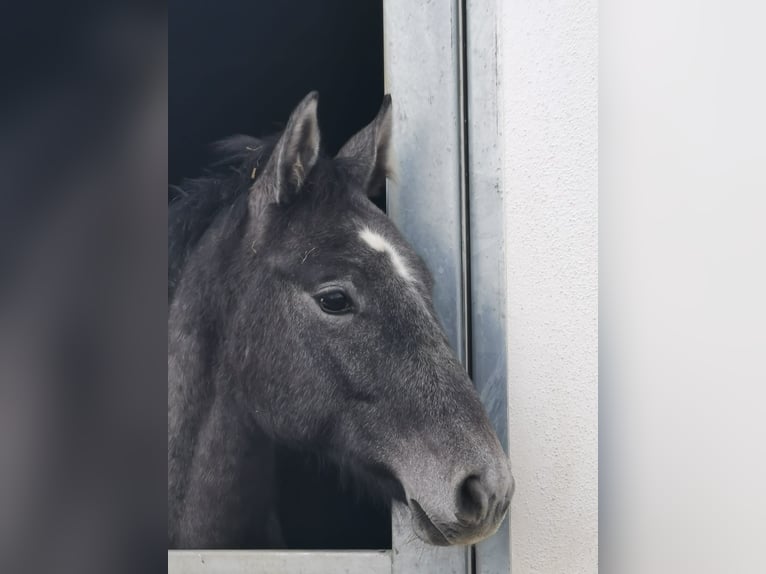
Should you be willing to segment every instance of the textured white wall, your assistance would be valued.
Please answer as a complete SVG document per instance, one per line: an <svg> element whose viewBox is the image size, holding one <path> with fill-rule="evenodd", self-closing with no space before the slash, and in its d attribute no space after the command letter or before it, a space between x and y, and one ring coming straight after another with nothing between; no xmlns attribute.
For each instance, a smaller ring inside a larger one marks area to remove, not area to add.
<svg viewBox="0 0 766 574"><path fill-rule="evenodd" d="M598 464L597 215L598 8L596 0L574 0L543 2L528 0L501 2L500 49L504 154L503 166L507 243L510 423L509 443L517 487L511 518L513 574L540 573L592 573L598 570Z"/></svg>

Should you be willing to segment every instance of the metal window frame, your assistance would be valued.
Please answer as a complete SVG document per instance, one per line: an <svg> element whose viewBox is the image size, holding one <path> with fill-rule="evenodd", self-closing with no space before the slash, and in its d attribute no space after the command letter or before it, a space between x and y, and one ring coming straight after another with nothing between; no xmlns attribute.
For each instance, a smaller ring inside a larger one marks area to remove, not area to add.
<svg viewBox="0 0 766 574"><path fill-rule="evenodd" d="M324 574L344 572L351 574L359 573L372 574L390 574L392 570L391 550L377 551L329 551L211 550L198 551L190 550L168 551L168 573L187 574L283 574L291 573L302 574Z"/></svg>
<svg viewBox="0 0 766 574"><path fill-rule="evenodd" d="M414 2L410 0L384 0L385 84L394 99L394 148L399 157L396 181L388 186L388 212L399 228L425 260L435 277L434 303L457 355L470 373L504 448L508 450L508 401L505 302L505 260L501 162L502 158L497 67L498 5L494 0L452 0L436 2ZM508 517L496 535L472 548L438 548L425 545L415 538L405 514L393 513L393 572L477 574L510 573L510 531Z"/></svg>
<svg viewBox="0 0 766 574"><path fill-rule="evenodd" d="M428 265L435 277L435 306L459 359L468 369L504 448L508 449L508 401L505 304L505 250L502 195L500 119L497 66L498 0L448 0L431 3L409 0L384 0L385 86L393 98L396 179L388 184L387 212ZM253 574L280 572L315 574L334 572L368 572L372 574L510 574L510 522L507 517L497 534L474 547L436 548L420 542L411 530L408 513L401 509L393 511L393 549L380 551L168 551L168 571L180 573L247 572Z"/></svg>

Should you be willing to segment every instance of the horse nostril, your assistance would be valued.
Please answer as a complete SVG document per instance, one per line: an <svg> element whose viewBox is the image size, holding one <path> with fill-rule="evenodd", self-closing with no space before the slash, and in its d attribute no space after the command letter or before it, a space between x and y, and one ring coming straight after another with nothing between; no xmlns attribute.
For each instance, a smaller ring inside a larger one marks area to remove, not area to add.
<svg viewBox="0 0 766 574"><path fill-rule="evenodd" d="M489 504L489 495L486 486L479 475L471 474L464 479L459 485L457 493L457 516L459 520L467 522L479 522L485 517Z"/></svg>

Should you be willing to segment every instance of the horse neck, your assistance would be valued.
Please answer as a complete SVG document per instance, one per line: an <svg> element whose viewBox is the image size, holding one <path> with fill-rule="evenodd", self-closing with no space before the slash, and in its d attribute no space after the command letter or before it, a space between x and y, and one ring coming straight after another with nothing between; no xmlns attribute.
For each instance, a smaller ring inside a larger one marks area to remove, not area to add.
<svg viewBox="0 0 766 574"><path fill-rule="evenodd" d="M225 364L225 311L210 303L229 300L224 284L215 284L215 266L192 263L199 272L188 285L180 284L169 313L168 368L168 490L170 544L175 547L231 545L245 532L253 535L260 527L249 523L254 511L264 524L263 516L269 512L268 504L273 504L274 447L267 435L257 427L244 402L233 393L237 386Z"/></svg>
<svg viewBox="0 0 766 574"><path fill-rule="evenodd" d="M205 348L205 337L189 335L179 337L169 349L168 458L169 537L171 546L183 548L200 547L208 548L261 546L274 539L272 531L265 531L266 525L272 529L276 486L274 482L275 467L273 442L255 423L245 404L232 392L233 382L222 367L212 368L217 354L213 348Z"/></svg>
<svg viewBox="0 0 766 574"><path fill-rule="evenodd" d="M265 530L274 511L275 474L274 447L268 437L249 422L247 416L228 394L217 394L204 412L195 428L186 428L186 436L176 435L182 450L187 450L188 455L178 460L172 482L175 486L171 508L175 522L172 526L174 546L184 548L201 547L208 548L262 545L269 535Z"/></svg>
<svg viewBox="0 0 766 574"><path fill-rule="evenodd" d="M226 287L221 281L221 262L226 259L226 251L231 231L226 229L226 218L223 214L212 224L189 257L170 306L168 321L168 438L169 473L185 474L191 463L197 439L220 394L216 387L216 379L222 347L225 312L216 304L229 298Z"/></svg>

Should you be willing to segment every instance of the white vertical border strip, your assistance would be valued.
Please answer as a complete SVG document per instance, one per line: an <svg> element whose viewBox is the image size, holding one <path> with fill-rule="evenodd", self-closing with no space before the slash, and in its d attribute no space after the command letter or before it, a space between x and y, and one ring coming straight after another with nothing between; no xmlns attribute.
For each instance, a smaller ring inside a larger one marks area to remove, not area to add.
<svg viewBox="0 0 766 574"><path fill-rule="evenodd" d="M427 2L408 0L384 0L384 57L385 85L393 100L393 131L396 177L388 186L387 201L388 214L415 249L426 261L435 278L434 303L450 342L462 362L466 363L467 336L465 314L466 304L463 286L463 213L461 105L459 75L460 32L458 0ZM393 571L397 573L442 574L465 574L470 572L470 550L465 547L438 548L424 544L413 534L407 509L399 508L393 512Z"/></svg>
<svg viewBox="0 0 766 574"><path fill-rule="evenodd" d="M506 328L506 282L504 218L502 176L502 147L498 73L499 7L495 0L465 0L465 89L467 125L467 168L469 215L470 293L472 372L474 382L504 449L508 452L508 398ZM511 571L509 518L505 518L499 532L474 547L476 574L507 574Z"/></svg>
<svg viewBox="0 0 766 574"><path fill-rule="evenodd" d="M596 573L598 569L598 2L594 0L505 2L502 6L499 59L502 91L503 173L506 226L509 399L509 437L517 487L511 509L513 571L517 574L536 572Z"/></svg>

